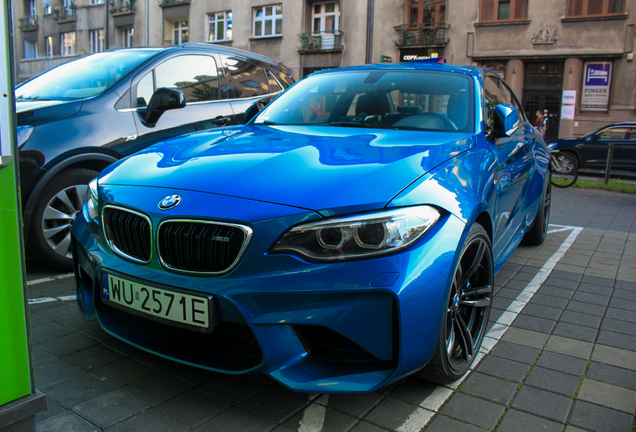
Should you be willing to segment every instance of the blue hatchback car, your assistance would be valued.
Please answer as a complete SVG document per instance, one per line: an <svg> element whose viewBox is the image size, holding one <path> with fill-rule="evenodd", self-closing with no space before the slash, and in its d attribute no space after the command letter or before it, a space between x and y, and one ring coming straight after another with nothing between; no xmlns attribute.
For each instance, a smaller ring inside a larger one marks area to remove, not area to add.
<svg viewBox="0 0 636 432"><path fill-rule="evenodd" d="M415 373L428 381L449 382L460 378L474 361L488 326L495 275L521 241L535 245L545 241L550 211L549 154L545 143L527 120L515 95L496 74L481 68L411 63L394 65L370 65L319 72L300 80L259 112L256 106L246 112L247 124L185 135L164 141L112 165L90 183L86 204L71 229L78 304L86 320L98 319L104 329L121 340L158 355L195 366L227 373L264 373L293 390L311 392L368 392ZM177 108L167 100L165 109Z"/></svg>

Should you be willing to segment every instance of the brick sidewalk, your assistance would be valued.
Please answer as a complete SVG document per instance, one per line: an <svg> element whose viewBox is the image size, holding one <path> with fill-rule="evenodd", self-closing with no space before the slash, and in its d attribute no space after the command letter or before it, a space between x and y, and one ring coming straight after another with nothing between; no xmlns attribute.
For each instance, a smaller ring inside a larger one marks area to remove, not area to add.
<svg viewBox="0 0 636 432"><path fill-rule="evenodd" d="M37 416L37 431L234 431L419 431L606 431L632 431L636 406L636 219L636 196L608 192L553 189L552 224L585 229L554 228L544 246L518 248L497 276L491 319L493 327L484 343L484 358L462 383L440 388L410 377L400 383L370 394L342 395L293 393L263 375L229 376L181 365L146 353L121 342L104 333L96 322L84 323L73 300L43 302L30 305L35 386L48 396L49 409ZM29 299L75 295L72 277L29 284Z"/></svg>

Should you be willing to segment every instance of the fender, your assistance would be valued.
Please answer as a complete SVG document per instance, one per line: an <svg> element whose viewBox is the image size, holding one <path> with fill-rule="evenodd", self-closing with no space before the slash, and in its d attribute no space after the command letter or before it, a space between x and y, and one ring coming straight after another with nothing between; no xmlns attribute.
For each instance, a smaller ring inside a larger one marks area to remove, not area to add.
<svg viewBox="0 0 636 432"><path fill-rule="evenodd" d="M32 215L36 203L45 186L52 180L52 178L67 168L76 167L81 167L94 169L100 171L109 165L119 160L123 157L117 153L112 151L108 153L99 153L92 151L88 153L81 153L68 157L60 156L51 161L48 167L40 169L42 173L32 190L26 203L23 207L23 226L24 240L28 239Z"/></svg>

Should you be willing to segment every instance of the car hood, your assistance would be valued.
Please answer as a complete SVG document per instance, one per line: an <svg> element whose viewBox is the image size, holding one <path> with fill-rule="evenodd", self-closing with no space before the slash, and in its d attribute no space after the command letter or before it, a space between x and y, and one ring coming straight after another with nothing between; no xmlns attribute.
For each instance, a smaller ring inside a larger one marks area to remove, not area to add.
<svg viewBox="0 0 636 432"><path fill-rule="evenodd" d="M442 133L337 127L275 126L244 126L216 130L177 137L151 147L106 169L100 179L100 184L165 187L167 195L178 190L189 190L219 194L292 206L317 211L324 215L367 210L385 206L393 197L423 174L474 145L473 135L461 133Z"/></svg>
<svg viewBox="0 0 636 432"><path fill-rule="evenodd" d="M20 125L26 124L33 125L54 120L72 115L78 112L82 105L82 101L39 100L18 100L16 103L16 108L18 123Z"/></svg>

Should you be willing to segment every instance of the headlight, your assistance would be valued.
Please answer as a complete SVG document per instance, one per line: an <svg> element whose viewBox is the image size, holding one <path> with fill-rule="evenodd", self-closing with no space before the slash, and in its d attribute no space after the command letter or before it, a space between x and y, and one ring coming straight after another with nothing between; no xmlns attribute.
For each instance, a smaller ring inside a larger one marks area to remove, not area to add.
<svg viewBox="0 0 636 432"><path fill-rule="evenodd" d="M390 253L406 248L418 240L440 217L440 212L431 206L417 206L383 211L369 214L330 219L301 225L288 230L271 249L271 253L292 253L313 261L330 261L365 258Z"/></svg>
<svg viewBox="0 0 636 432"><path fill-rule="evenodd" d="M34 128L35 127L26 125L27 126L18 126L17 129L17 144L18 148L22 148L21 147L28 139L31 135L34 130Z"/></svg>
<svg viewBox="0 0 636 432"><path fill-rule="evenodd" d="M98 210L98 178L95 178L89 182L86 195L86 200L84 208L84 213L87 223L97 219L99 215Z"/></svg>

